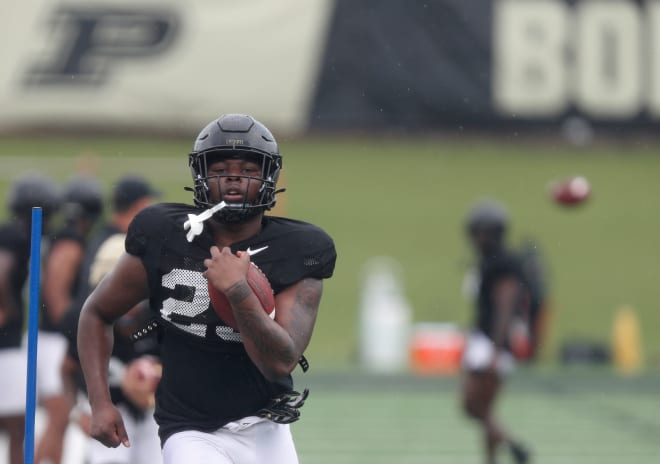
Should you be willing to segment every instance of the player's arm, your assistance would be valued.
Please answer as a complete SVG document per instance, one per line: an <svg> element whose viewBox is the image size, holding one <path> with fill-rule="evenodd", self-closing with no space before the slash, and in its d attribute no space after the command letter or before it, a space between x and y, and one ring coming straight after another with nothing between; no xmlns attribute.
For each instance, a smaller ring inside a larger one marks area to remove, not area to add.
<svg viewBox="0 0 660 464"><path fill-rule="evenodd" d="M514 276L502 276L496 283L494 287L494 298L495 316L493 319L494 328L493 326L494 341L496 349L500 350L506 342L509 329L520 294L520 281Z"/></svg>
<svg viewBox="0 0 660 464"><path fill-rule="evenodd" d="M247 253L232 254L228 247L220 251L215 247L211 249L212 258L204 262L208 269L207 276L216 287L226 295L233 308L245 348L249 356L265 377L272 381L287 375L293 370L310 341L322 293L322 280L310 278L301 280L278 294L275 301L276 313L274 321L268 316L245 279L250 260Z"/></svg>
<svg viewBox="0 0 660 464"><path fill-rule="evenodd" d="M310 341L318 310L323 288L322 280L307 277L279 293L275 300L276 313L274 321L260 308L255 312L251 298L257 299L254 295L235 306L235 313L244 344L249 355L265 376L271 380L290 374L295 368Z"/></svg>
<svg viewBox="0 0 660 464"><path fill-rule="evenodd" d="M302 280L279 293L275 300L276 313L274 321L262 309L259 302L246 281L240 281L227 291L228 298L233 308L246 351L265 377L272 381L291 373L308 345L311 337L322 293L323 283L318 279L309 278Z"/></svg>
<svg viewBox="0 0 660 464"><path fill-rule="evenodd" d="M45 271L44 296L47 309L53 321L59 322L71 304L71 290L74 286L77 275L77 271L83 258L84 250L80 243L74 240L67 240L57 241L51 250L46 262Z"/></svg>
<svg viewBox="0 0 660 464"><path fill-rule="evenodd" d="M128 439L121 418L111 402L108 380L108 365L113 345L113 323L140 302L148 297L148 284L146 272L140 259L125 252L115 266L102 280L85 302L80 316L78 332L78 349L93 416L92 435L107 446L117 447L121 442L128 447Z"/></svg>
<svg viewBox="0 0 660 464"><path fill-rule="evenodd" d="M10 278L14 265L14 256L6 250L0 248L0 327L2 327L17 313L16 303L12 294Z"/></svg>

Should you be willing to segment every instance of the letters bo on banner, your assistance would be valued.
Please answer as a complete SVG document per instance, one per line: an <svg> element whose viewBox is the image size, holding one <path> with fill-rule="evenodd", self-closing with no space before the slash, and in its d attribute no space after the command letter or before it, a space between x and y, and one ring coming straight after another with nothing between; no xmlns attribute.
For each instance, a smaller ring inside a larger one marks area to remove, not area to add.
<svg viewBox="0 0 660 464"><path fill-rule="evenodd" d="M660 116L660 54L656 53L660 46L660 1L639 2L630 0L600 0L568 2L564 0L541 0L537 1L499 0L494 3L494 78L493 85L494 103L500 112L511 115L539 117L560 115L572 106L593 119L621 119L634 117L644 110L654 117Z"/></svg>

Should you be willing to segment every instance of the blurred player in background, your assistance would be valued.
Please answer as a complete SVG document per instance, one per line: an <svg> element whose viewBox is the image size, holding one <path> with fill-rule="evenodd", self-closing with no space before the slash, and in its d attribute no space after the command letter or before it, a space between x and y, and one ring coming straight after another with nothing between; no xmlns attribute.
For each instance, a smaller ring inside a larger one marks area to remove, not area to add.
<svg viewBox="0 0 660 464"><path fill-rule="evenodd" d="M0 227L0 373L0 427L9 434L9 444L10 464L18 464L23 462L23 446L25 422L27 361L27 355L22 345L24 317L24 290L29 270L32 208L36 206L42 207L42 234L47 235L49 222L59 205L60 197L59 189L51 179L40 174L28 174L19 178L12 186L8 196L8 205L11 216L10 221Z"/></svg>
<svg viewBox="0 0 660 464"><path fill-rule="evenodd" d="M87 238L94 225L103 212L103 193L100 185L94 177L78 176L70 180L64 190L61 212L62 224L61 228L53 234L44 267L42 291L44 305L41 316L38 349L38 363L37 388L41 404L47 412L47 423L38 445L35 457L35 463L61 464L64 437L69 421L69 414L75 400L75 385L71 380L71 363L65 363L68 339L61 332L61 325L66 313L71 307L77 290Z"/></svg>
<svg viewBox="0 0 660 464"><path fill-rule="evenodd" d="M164 373L156 394L156 412L165 463L296 463L297 456L288 424L298 419L306 394L295 392L291 375L310 340L322 292L322 279L332 276L336 255L333 242L325 232L310 224L263 214L275 204L276 184L283 161L271 131L250 116L233 114L217 118L201 131L188 158L194 181L194 204L160 204L142 211L131 224L126 240L126 252L86 302L81 314L78 341L93 414L92 434L107 446L133 446L133 439L108 396L108 355L113 342L104 336L108 328L138 302L149 297L153 316L157 318ZM246 279L251 260L261 268L275 292L276 310L274 319L267 315ZM210 305L209 284L226 295L237 321L239 332L225 324Z"/></svg>
<svg viewBox="0 0 660 464"><path fill-rule="evenodd" d="M463 386L463 405L465 413L478 422L483 431L487 464L495 464L498 447L502 445L508 446L516 463L525 463L530 461L530 452L511 436L495 419L494 407L504 376L512 370L514 365L513 345L529 346L530 287L524 273L522 259L506 247L505 239L509 223L508 213L501 204L491 201L479 202L469 213L466 222L466 232L478 257L477 271L472 277L475 302L475 319L473 328L468 338L463 360L465 375ZM526 349L527 356L530 350Z"/></svg>
<svg viewBox="0 0 660 464"><path fill-rule="evenodd" d="M115 324L113 336L115 341L109 365L109 392L134 440L133 448L107 448L91 438L88 443L87 460L88 464L159 464L161 456L156 424L153 418L154 391L160 376L160 363L157 358L157 344L154 337L146 337L135 343L131 336L146 323L143 301L138 303ZM81 275L80 289L72 313L68 317L71 348L71 357L78 362L75 337L77 320L84 300L112 268L123 253L123 245L129 224L141 210L154 203L159 194L143 177L130 175L122 178L115 184L112 195L112 213L108 223L103 225L91 241L86 254ZM88 409L84 406L79 406L73 415L79 417L79 423L89 435Z"/></svg>

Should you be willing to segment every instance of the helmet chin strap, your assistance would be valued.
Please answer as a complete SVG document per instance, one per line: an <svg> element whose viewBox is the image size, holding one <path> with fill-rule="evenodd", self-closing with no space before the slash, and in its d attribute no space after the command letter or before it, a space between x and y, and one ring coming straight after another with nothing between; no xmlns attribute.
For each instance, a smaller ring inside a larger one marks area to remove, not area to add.
<svg viewBox="0 0 660 464"><path fill-rule="evenodd" d="M192 242L194 238L203 232L204 221L208 220L210 218L217 212L221 210L228 205L222 200L221 202L197 215L193 214L188 214L188 220L184 222L183 227L187 231L186 236L188 242Z"/></svg>

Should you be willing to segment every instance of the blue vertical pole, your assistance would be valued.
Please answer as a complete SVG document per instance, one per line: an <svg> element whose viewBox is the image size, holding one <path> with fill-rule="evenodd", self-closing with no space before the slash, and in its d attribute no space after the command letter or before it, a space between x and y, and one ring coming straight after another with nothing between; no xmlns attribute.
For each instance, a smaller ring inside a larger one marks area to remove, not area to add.
<svg viewBox="0 0 660 464"><path fill-rule="evenodd" d="M28 331L28 351L27 374L26 407L24 453L24 464L34 464L36 396L36 380L38 328L40 300L40 275L41 253L42 219L42 208L33 206L32 211L31 241L29 296Z"/></svg>

